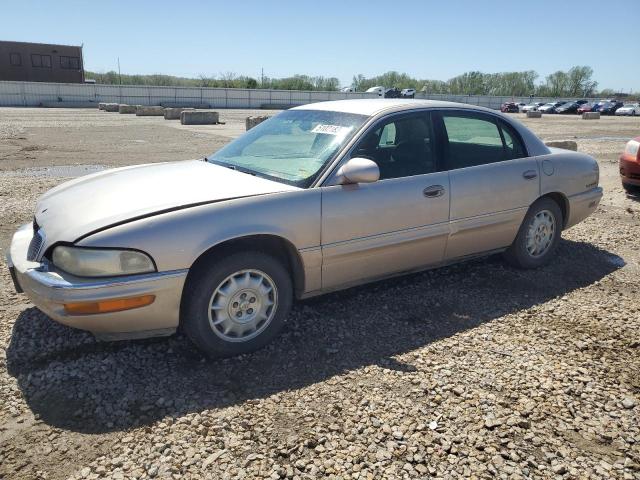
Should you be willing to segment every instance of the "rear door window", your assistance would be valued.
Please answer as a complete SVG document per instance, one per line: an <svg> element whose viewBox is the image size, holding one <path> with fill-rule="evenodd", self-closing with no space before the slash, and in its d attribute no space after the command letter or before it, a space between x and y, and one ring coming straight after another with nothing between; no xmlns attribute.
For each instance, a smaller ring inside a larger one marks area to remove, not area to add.
<svg viewBox="0 0 640 480"><path fill-rule="evenodd" d="M471 167L519 158L526 156L524 148L517 134L503 122L492 116L474 112L441 112L444 140L445 169L452 170Z"/></svg>

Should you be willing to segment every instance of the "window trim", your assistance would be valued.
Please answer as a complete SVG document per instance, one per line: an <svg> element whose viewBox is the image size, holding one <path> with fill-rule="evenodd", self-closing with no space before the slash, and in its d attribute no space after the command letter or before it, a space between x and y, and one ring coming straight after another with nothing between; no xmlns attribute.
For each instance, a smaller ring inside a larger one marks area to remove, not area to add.
<svg viewBox="0 0 640 480"><path fill-rule="evenodd" d="M51 55L47 54L42 54L32 53L30 54L31 60L31 66L34 68L46 68L50 69L53 67L53 63ZM42 61L44 57L49 57L49 62L48 60L49 65L47 66L43 65L43 61ZM34 62L34 57L38 57L40 61L40 65L35 65Z"/></svg>
<svg viewBox="0 0 640 480"><path fill-rule="evenodd" d="M433 151L435 158L435 167L434 171L413 175L380 179L375 183L389 181L398 180L437 173L441 171L441 165L443 160L439 146L438 133L435 127L434 116L434 111L430 109L415 110L395 112L380 118L375 122L364 132L359 136L357 141L349 150L345 157L345 161L351 159L354 152L360 143L366 136L380 128L384 128L388 124L409 117L422 115L427 117L431 128Z"/></svg>
<svg viewBox="0 0 640 480"><path fill-rule="evenodd" d="M10 66L16 67L20 67L23 66L22 60L22 56L20 52L9 52L9 60ZM14 63L13 61L14 55L18 57L19 63Z"/></svg>
<svg viewBox="0 0 640 480"><path fill-rule="evenodd" d="M80 69L80 61L79 57L75 56L64 55L60 55L59 58L60 68L64 70L69 70L76 71ZM70 64L72 60L75 60L77 63L77 68ZM63 59L67 59L68 63L69 66L64 66L63 63Z"/></svg>
<svg viewBox="0 0 640 480"><path fill-rule="evenodd" d="M445 109L436 109L434 117L437 121L438 133L442 163L442 171L453 171L484 166L485 165L491 165L507 161L518 160L511 158L507 158L506 144L502 129L506 127L509 134L521 144L523 156L519 158L528 158L529 154L526 145L517 129L512 126L499 115L490 112L478 111L474 109L455 108ZM465 167L452 169L448 168L448 161L449 140L444 122L443 114L453 114L457 116L480 119L494 124L499 132L502 144L502 148L504 157L502 160Z"/></svg>
<svg viewBox="0 0 640 480"><path fill-rule="evenodd" d="M442 161L440 146L439 134L434 117L437 111L431 107L427 108L419 108L397 111L371 118L371 121L363 125L360 131L355 133L351 141L351 145L346 145L342 153L336 156L336 162L327 169L327 174L315 185L310 188L335 186L337 184L331 183L336 179L336 174L340 167L346 163L352 156L356 148L365 137L370 133L376 130L382 124L388 123L399 117L418 115L426 115L430 116L435 145L434 152L436 156L436 168L434 172L426 173L420 175L428 175L440 172ZM383 179L375 183L380 182L398 180L412 177L398 177L397 178Z"/></svg>
<svg viewBox="0 0 640 480"><path fill-rule="evenodd" d="M316 180L309 188L321 188L335 185L336 174L340 167L351 157L351 153L358 144L361 138L382 121L397 115L412 113L427 112L431 113L436 142L436 158L437 172L447 171L444 167L444 135L441 117L442 112L477 112L502 121L509 127L520 141L523 147L524 158L531 157L527 145L517 128L497 112L481 111L461 105L460 107L429 106L419 106L409 109L404 109L399 111L381 112L370 116L369 120L365 122L344 147L342 151L338 153L331 164L327 164Z"/></svg>
<svg viewBox="0 0 640 480"><path fill-rule="evenodd" d="M506 152L507 147L504 138L503 130L507 129L506 130L509 135L516 141L520 144L522 150L523 156L518 158L525 158L529 157L529 154L526 145L519 132L512 126L502 118L497 117L496 116L501 135L503 138L503 146ZM507 159L510 160L517 160L517 158L513 159Z"/></svg>

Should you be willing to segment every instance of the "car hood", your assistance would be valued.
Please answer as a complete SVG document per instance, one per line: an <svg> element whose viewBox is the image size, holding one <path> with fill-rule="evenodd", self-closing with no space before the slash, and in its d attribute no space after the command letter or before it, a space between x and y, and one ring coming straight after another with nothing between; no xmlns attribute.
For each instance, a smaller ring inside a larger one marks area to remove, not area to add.
<svg viewBox="0 0 640 480"><path fill-rule="evenodd" d="M141 165L108 170L69 181L50 190L38 199L35 220L45 234L45 247L61 241L72 242L94 231L141 217L179 208L243 197L294 190L299 188L247 174L200 160Z"/></svg>

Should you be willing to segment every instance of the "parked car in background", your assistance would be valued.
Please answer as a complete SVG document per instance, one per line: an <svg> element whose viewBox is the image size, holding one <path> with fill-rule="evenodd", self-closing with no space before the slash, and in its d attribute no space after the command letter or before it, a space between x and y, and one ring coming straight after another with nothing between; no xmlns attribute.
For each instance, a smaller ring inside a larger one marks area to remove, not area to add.
<svg viewBox="0 0 640 480"><path fill-rule="evenodd" d="M634 138L627 143L623 152L619 159L619 170L623 188L629 193L640 193L640 136Z"/></svg>
<svg viewBox="0 0 640 480"><path fill-rule="evenodd" d="M576 114L580 105L576 102L566 102L556 108L556 113L561 114Z"/></svg>
<svg viewBox="0 0 640 480"><path fill-rule="evenodd" d="M615 111L615 116L631 116L640 115L640 103L627 103L620 107Z"/></svg>
<svg viewBox="0 0 640 480"><path fill-rule="evenodd" d="M513 102L506 102L501 105L500 110L501 112L506 113L517 113L519 112L519 108L517 104Z"/></svg>
<svg viewBox="0 0 640 480"><path fill-rule="evenodd" d="M542 106L546 104L543 102L535 102L529 104L522 107L521 111L525 113L528 111L536 111Z"/></svg>
<svg viewBox="0 0 640 480"><path fill-rule="evenodd" d="M415 96L416 90L412 88L406 88L408 89L403 89L401 92L401 97L404 98L414 98Z"/></svg>
<svg viewBox="0 0 640 480"><path fill-rule="evenodd" d="M379 97L380 96L384 96L385 90L385 88L381 86L375 86L366 90L366 93L377 93Z"/></svg>
<svg viewBox="0 0 640 480"><path fill-rule="evenodd" d="M612 102L607 102L600 106L597 110L598 111L603 115L614 115L617 110L618 109L623 106L623 103L618 101L610 101Z"/></svg>
<svg viewBox="0 0 640 480"><path fill-rule="evenodd" d="M394 87L393 88L389 88L385 90L384 94L384 98L400 98L401 96L401 92L398 88Z"/></svg>
<svg viewBox="0 0 640 480"><path fill-rule="evenodd" d="M589 103L588 100L580 99L582 100L578 100L574 103L578 103L576 104L581 105Z"/></svg>
<svg viewBox="0 0 640 480"><path fill-rule="evenodd" d="M273 340L284 325L295 298L305 298L388 277L503 251L508 262L520 268L538 268L553 261L563 231L590 216L602 198L597 161L586 154L550 148L520 122L489 109L459 103L375 98L317 103L290 108L259 124L218 151L202 159L139 165L103 171L63 183L38 198L33 221L14 234L6 261L17 290L24 291L36 306L58 322L93 332L105 340L170 335L180 326L196 345L212 356L229 356L253 351Z"/></svg>
<svg viewBox="0 0 640 480"><path fill-rule="evenodd" d="M516 104L518 108L518 112L523 112L523 109L527 104L523 102L518 102L520 103L516 103Z"/></svg>
<svg viewBox="0 0 640 480"><path fill-rule="evenodd" d="M577 108L577 113L580 114L588 112L596 111L600 104L596 102L597 103L587 103L580 105L578 109Z"/></svg>
<svg viewBox="0 0 640 480"><path fill-rule="evenodd" d="M352 93L356 90L352 87L343 87L340 91L344 93Z"/></svg>
<svg viewBox="0 0 640 480"><path fill-rule="evenodd" d="M557 107L561 106L564 102L553 102L545 104L538 108L538 111L545 113L551 114L556 113L556 111Z"/></svg>

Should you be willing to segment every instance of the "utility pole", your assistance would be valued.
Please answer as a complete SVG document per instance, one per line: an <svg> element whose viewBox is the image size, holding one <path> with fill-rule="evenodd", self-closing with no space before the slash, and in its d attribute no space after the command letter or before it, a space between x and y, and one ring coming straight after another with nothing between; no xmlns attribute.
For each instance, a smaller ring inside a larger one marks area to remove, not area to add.
<svg viewBox="0 0 640 480"><path fill-rule="evenodd" d="M264 88L264 69L262 66L261 71L261 88Z"/></svg>
<svg viewBox="0 0 640 480"><path fill-rule="evenodd" d="M122 85L121 76L120 65L119 56L117 59L118 67L119 83L121 85Z"/></svg>

